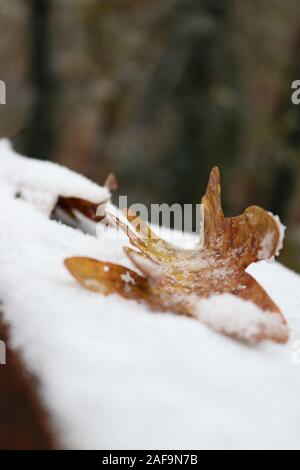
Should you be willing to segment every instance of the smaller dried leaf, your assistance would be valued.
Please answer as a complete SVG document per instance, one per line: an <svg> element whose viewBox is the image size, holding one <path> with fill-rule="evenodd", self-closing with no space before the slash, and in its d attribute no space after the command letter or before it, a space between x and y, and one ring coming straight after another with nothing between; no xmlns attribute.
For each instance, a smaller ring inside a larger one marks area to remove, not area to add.
<svg viewBox="0 0 300 470"><path fill-rule="evenodd" d="M64 212L75 221L76 219L76 211L80 213L90 220L94 222L100 222L105 217L97 215L98 208L101 206L105 207L105 206L108 201L104 201L100 203L94 203L87 200L74 197L59 197L57 203L56 208L53 210L56 211L59 209Z"/></svg>
<svg viewBox="0 0 300 470"><path fill-rule="evenodd" d="M78 213L82 215L92 222L99 223L105 218L105 209L109 199L96 203L90 201L85 199L74 197L67 197L59 196L55 207L52 213L52 218L63 222L74 227L78 227L80 223L78 219ZM112 173L106 178L105 187L111 192L115 191L118 187L118 183L116 178Z"/></svg>
<svg viewBox="0 0 300 470"><path fill-rule="evenodd" d="M118 188L118 182L116 177L112 172L107 178L105 183L105 187L111 192L113 192L117 190Z"/></svg>

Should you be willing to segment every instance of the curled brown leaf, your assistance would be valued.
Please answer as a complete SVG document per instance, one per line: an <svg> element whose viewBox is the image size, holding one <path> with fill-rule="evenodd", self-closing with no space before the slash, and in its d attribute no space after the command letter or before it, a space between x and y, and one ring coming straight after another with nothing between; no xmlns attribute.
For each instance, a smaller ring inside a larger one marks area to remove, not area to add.
<svg viewBox="0 0 300 470"><path fill-rule="evenodd" d="M90 221L97 223L101 222L105 217L105 212L106 206L109 201L109 199L95 203L88 200L76 197L71 197L59 196L55 207L52 213L52 218L63 222L69 225L76 227L80 226L80 220L78 220L78 214L80 214ZM117 180L114 174L110 174L106 179L105 186L110 192L117 190L118 186Z"/></svg>

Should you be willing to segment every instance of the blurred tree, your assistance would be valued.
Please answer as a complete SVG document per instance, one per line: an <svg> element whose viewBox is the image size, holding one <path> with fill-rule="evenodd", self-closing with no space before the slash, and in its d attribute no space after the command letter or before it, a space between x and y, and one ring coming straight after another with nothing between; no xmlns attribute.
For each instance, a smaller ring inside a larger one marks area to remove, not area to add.
<svg viewBox="0 0 300 470"><path fill-rule="evenodd" d="M235 158L239 136L239 125L241 111L236 83L234 61L228 42L232 2L220 0L169 0L162 5L158 2L140 2L116 0L112 2L98 1L88 7L86 19L91 54L101 67L103 73L114 86L114 91L106 103L104 129L100 154L105 158L114 161L121 183L130 188L131 200L179 202L198 202L199 196L206 183L208 173L214 164L222 164L224 170L231 168ZM131 8L124 11L124 4Z"/></svg>
<svg viewBox="0 0 300 470"><path fill-rule="evenodd" d="M200 192L207 182L207 176L214 165L219 164L223 167L223 171L230 168L236 154L240 113L233 59L227 43L227 29L232 7L232 1L225 2L221 0L188 0L176 2L168 20L164 54L154 73L144 97L141 114L136 117L142 126L160 125L160 114L166 108L171 108L177 119L176 126L171 133L167 151L162 155L162 159L172 177L172 183L165 198L170 201L191 202L198 202Z"/></svg>
<svg viewBox="0 0 300 470"><path fill-rule="evenodd" d="M271 203L271 207L276 213L280 213L284 222L288 227L286 238L285 248L281 259L296 269L300 270L300 107L293 104L291 99L292 91L291 84L300 77L300 62L298 52L300 49L300 25L298 25L295 39L292 44L288 68L283 83L282 92L276 109L274 113L274 132L278 137L280 143L279 152L280 156L279 163L273 183Z"/></svg>
<svg viewBox="0 0 300 470"><path fill-rule="evenodd" d="M27 124L27 105L30 100L29 87L25 79L28 68L28 24L27 20L28 8L28 3L17 0L2 0L0 3L0 27L2 38L0 45L0 78L5 81L7 90L7 104L0 106L0 136L5 137L14 135Z"/></svg>
<svg viewBox="0 0 300 470"><path fill-rule="evenodd" d="M27 137L26 152L29 155L36 158L51 158L54 143L53 126L53 105L54 83L52 67L51 38L52 33L51 24L51 0L30 0L30 18L29 29L31 36L30 46L31 50L30 58L31 62L29 66L30 79L32 84L32 91L33 95L29 112L28 129L26 133Z"/></svg>

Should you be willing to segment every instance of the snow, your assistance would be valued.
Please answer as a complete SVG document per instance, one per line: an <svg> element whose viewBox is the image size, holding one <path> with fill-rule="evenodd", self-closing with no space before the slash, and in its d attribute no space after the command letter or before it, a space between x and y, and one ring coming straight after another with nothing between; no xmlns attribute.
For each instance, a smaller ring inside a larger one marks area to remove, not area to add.
<svg viewBox="0 0 300 470"><path fill-rule="evenodd" d="M19 195L49 215L55 207L58 196L69 197L76 197L89 200L95 203L100 203L110 198L110 195L107 189L99 186L85 178L59 165L48 162L36 160L30 160L18 155L13 149L10 142L3 138L0 142L0 171L2 183L10 187L6 189L13 190L15 195Z"/></svg>
<svg viewBox="0 0 300 470"><path fill-rule="evenodd" d="M258 259L260 260L264 260L268 259L270 251L270 247L274 246L273 245L274 239L274 233L272 232L268 232L262 242L260 251L258 253ZM284 245L284 241L286 228L281 222L279 217L270 212L268 213L272 216L278 227L280 236L279 235L279 240L275 255L275 256L279 256L280 253Z"/></svg>
<svg viewBox="0 0 300 470"><path fill-rule="evenodd" d="M273 217L278 226L280 234L279 242L278 245L276 253L276 256L280 256L279 255L284 245L284 241L285 237L286 228L281 222L279 216L270 213Z"/></svg>
<svg viewBox="0 0 300 470"><path fill-rule="evenodd" d="M274 238L275 236L273 232L270 232L266 234L262 242L260 250L258 253L258 259L260 260L264 260L268 259L270 251L270 247L273 247L274 243Z"/></svg>
<svg viewBox="0 0 300 470"><path fill-rule="evenodd" d="M216 295L212 296L208 299L202 300L197 304L197 316L202 322L211 327L216 331L223 332L228 335L232 335L236 337L245 339L250 343L255 343L257 339L268 332L274 338L288 335L288 327L282 324L281 317L276 314L272 314L271 312L265 313L252 302L243 300L231 294L224 294L222 295ZM238 316L237 312L242 312Z"/></svg>
<svg viewBox="0 0 300 470"><path fill-rule="evenodd" d="M121 274L121 279L127 284L135 284L135 281L130 273L130 272L125 273L127 274Z"/></svg>
<svg viewBox="0 0 300 470"><path fill-rule="evenodd" d="M114 296L107 297L85 290L76 283L64 267L64 259L73 256L85 256L133 267L123 251L127 238L105 236L101 239L83 233L49 219L49 208L42 212L39 198L15 199L15 190L30 188L31 193L57 195L64 188L65 194L96 200L107 191L59 167L21 159L10 152L8 142L0 142L0 189L1 203L0 268L0 298L5 316L12 329L13 346L20 349L29 370L40 379L41 395L51 416L60 441L65 448L90 449L300 449L300 373L297 346L300 339L300 277L279 264L263 262L251 266L249 271L263 286L283 311L291 329L291 342L284 346L267 342L257 347L247 345L220 335L196 320L165 313L152 313L145 306ZM215 313L230 315L234 304L230 296L206 301L206 313L213 304ZM164 231L171 241L177 234Z"/></svg>

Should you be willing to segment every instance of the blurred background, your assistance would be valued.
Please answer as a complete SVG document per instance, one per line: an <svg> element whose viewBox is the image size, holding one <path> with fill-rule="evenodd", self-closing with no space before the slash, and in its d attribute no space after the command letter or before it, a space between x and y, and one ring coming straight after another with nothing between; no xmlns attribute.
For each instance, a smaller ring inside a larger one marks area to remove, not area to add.
<svg viewBox="0 0 300 470"><path fill-rule="evenodd" d="M247 205L258 204L280 215L288 228L286 245L281 261L300 272L300 108L291 103L291 83L300 78L300 3L293 0L145 0L0 0L0 79L7 83L7 105L0 105L0 135L12 138L16 149L29 156L58 161L102 184L109 172L114 172L119 180L121 194L128 194L130 203L197 203L205 188L210 169L218 164L222 170L224 208L227 215L238 215Z"/></svg>

